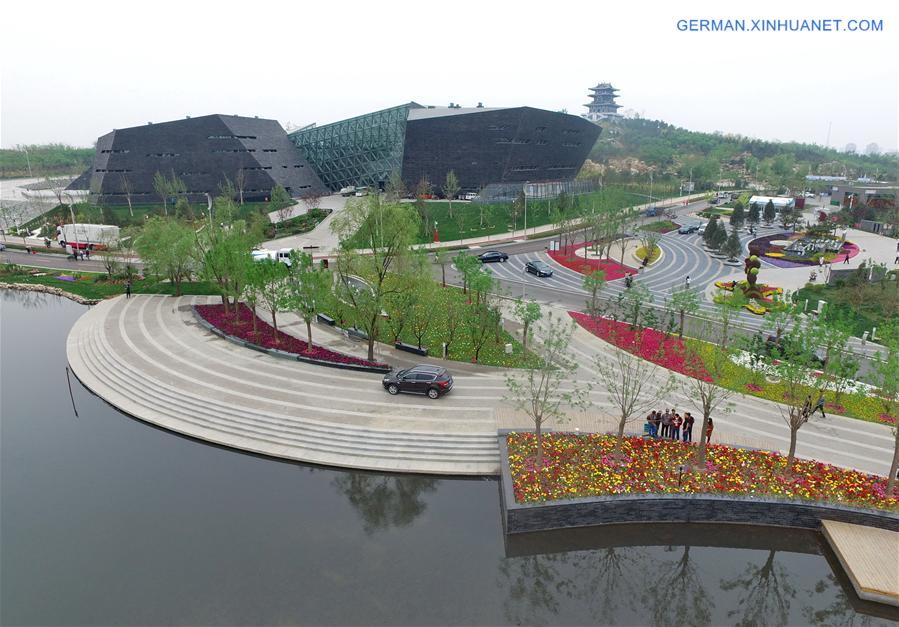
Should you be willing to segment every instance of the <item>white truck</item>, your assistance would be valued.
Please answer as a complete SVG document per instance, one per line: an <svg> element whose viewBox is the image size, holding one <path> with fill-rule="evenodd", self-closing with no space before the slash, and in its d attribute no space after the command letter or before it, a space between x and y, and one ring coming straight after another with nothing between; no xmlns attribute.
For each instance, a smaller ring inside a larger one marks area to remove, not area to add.
<svg viewBox="0 0 899 627"><path fill-rule="evenodd" d="M57 240L61 247L82 250L101 250L114 247L120 238L120 231L119 226L90 224L65 224L57 227Z"/></svg>
<svg viewBox="0 0 899 627"><path fill-rule="evenodd" d="M290 257L292 250L291 248L283 248L278 250L257 249L252 251L251 254L254 261L260 261L264 259L269 259L283 263L288 267L292 266Z"/></svg>

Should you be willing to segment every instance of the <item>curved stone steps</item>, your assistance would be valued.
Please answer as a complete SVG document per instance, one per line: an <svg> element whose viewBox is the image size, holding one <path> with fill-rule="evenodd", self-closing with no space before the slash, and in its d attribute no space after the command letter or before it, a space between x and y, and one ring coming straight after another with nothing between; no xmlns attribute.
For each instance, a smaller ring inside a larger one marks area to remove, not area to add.
<svg viewBox="0 0 899 627"><path fill-rule="evenodd" d="M73 369L86 386L129 414L178 432L244 450L315 463L379 470L452 474L493 474L497 472L499 460L494 430L479 429L461 433L433 430L398 430L370 428L255 409L245 405L236 407L202 393L193 393L146 374L139 364L122 358L110 339L110 331L120 325L121 303L102 303L77 322L68 339L69 359ZM279 361L260 354L263 360ZM215 337L214 342L225 342Z"/></svg>

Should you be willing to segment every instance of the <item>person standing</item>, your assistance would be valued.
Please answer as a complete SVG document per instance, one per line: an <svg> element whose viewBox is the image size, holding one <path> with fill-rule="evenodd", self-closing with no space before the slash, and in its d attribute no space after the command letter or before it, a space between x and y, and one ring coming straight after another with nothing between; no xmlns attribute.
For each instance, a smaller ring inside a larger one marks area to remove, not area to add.
<svg viewBox="0 0 899 627"><path fill-rule="evenodd" d="M132 292L132 284L130 279L126 281L125 287L126 299L130 299Z"/></svg>
<svg viewBox="0 0 899 627"><path fill-rule="evenodd" d="M683 442L692 442L692 430L695 420L690 412L686 412L683 423Z"/></svg>
<svg viewBox="0 0 899 627"><path fill-rule="evenodd" d="M817 411L821 411L822 418L827 418L824 410L825 404L825 399L823 390L819 391L819 396L816 403L814 408L811 413L813 414Z"/></svg>
<svg viewBox="0 0 899 627"><path fill-rule="evenodd" d="M685 278L685 287L689 289L690 285L690 277L688 274Z"/></svg>
<svg viewBox="0 0 899 627"><path fill-rule="evenodd" d="M711 416L708 418L708 422L706 430L706 443L710 443L714 426L713 420Z"/></svg>
<svg viewBox="0 0 899 627"><path fill-rule="evenodd" d="M662 417L662 429L661 436L664 438L668 438L669 436L671 421L671 416L669 410L666 409Z"/></svg>
<svg viewBox="0 0 899 627"><path fill-rule="evenodd" d="M672 418L671 425L670 436L672 440L680 440L680 429L682 422L682 418L678 413L674 413Z"/></svg>

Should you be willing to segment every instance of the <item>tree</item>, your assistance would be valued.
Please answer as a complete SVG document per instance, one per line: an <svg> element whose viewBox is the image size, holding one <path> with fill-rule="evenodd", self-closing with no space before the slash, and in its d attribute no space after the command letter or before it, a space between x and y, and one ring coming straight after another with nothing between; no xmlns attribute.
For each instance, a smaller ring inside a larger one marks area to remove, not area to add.
<svg viewBox="0 0 899 627"><path fill-rule="evenodd" d="M695 313L699 308L700 301L697 292L684 285L674 290L668 303L671 310L675 312L679 317L678 334L681 339L683 337L686 315Z"/></svg>
<svg viewBox="0 0 899 627"><path fill-rule="evenodd" d="M417 341L417 348L422 349L422 342L430 327L434 318L434 308L436 297L436 287L429 275L420 275L413 289L414 296L410 316L410 328Z"/></svg>
<svg viewBox="0 0 899 627"><path fill-rule="evenodd" d="M598 318L600 309L598 301L599 295L606 282L604 270L597 269L585 274L582 280L582 287L590 296L587 306L589 315L594 319Z"/></svg>
<svg viewBox="0 0 899 627"><path fill-rule="evenodd" d="M722 223L714 231L711 242L711 247L715 250L721 252L728 238L728 234L726 228Z"/></svg>
<svg viewBox="0 0 899 627"><path fill-rule="evenodd" d="M730 224L733 228L738 229L742 227L745 222L745 215L742 203L737 202L734 207L730 219Z"/></svg>
<svg viewBox="0 0 899 627"><path fill-rule="evenodd" d="M466 306L461 300L450 295L443 302L443 313L445 318L446 334L444 337L446 345L447 357L449 357L451 349L460 327L465 322Z"/></svg>
<svg viewBox="0 0 899 627"><path fill-rule="evenodd" d="M236 173L235 178L235 185L238 197L239 206L243 206L244 202L244 192L246 185L246 173L243 168L239 168Z"/></svg>
<svg viewBox="0 0 899 627"><path fill-rule="evenodd" d="M446 265L448 257L448 253L444 252L437 248L434 252L434 257L435 263L441 266L441 283L442 287L446 288Z"/></svg>
<svg viewBox="0 0 899 627"><path fill-rule="evenodd" d="M510 218L512 222L512 232L516 231L518 217L523 213L526 206L526 198L525 193L522 189L510 206Z"/></svg>
<svg viewBox="0 0 899 627"><path fill-rule="evenodd" d="M776 216L776 210L772 200L769 199L766 204L764 208L763 214L763 218L767 224L771 224Z"/></svg>
<svg viewBox="0 0 899 627"><path fill-rule="evenodd" d="M176 296L181 296L181 283L192 275L195 249L195 234L190 228L175 220L153 216L144 226L141 234L135 242L135 248L147 268L155 275L167 277L174 287Z"/></svg>
<svg viewBox="0 0 899 627"><path fill-rule="evenodd" d="M472 361L476 363L479 359L480 353L486 343L495 321L489 306L485 302L468 307L463 324L468 332L470 341L474 351L474 355Z"/></svg>
<svg viewBox="0 0 899 627"><path fill-rule="evenodd" d="M894 451L888 476L886 496L889 497L895 494L897 480L896 475L899 470L899 427L896 423L899 419L899 323L893 321L879 331L883 348L877 353L872 362L872 367L868 375L868 381L878 389L877 397L885 416L892 418L894 426Z"/></svg>
<svg viewBox="0 0 899 627"><path fill-rule="evenodd" d="M292 203L290 196L286 191L284 187L277 183L272 189L269 204L269 210L277 212L279 223L283 222L289 217Z"/></svg>
<svg viewBox="0 0 899 627"><path fill-rule="evenodd" d="M232 220L237 210L232 197L226 192L215 198L214 205L217 219L208 221L201 231L196 232L196 254L203 278L215 284L220 292L226 313L232 303L236 306L240 298L244 296L244 286L247 279L247 270L252 262L250 254L251 249L263 240L262 218L249 223L242 220Z"/></svg>
<svg viewBox="0 0 899 627"><path fill-rule="evenodd" d="M536 439L535 471L540 472L543 467L543 446L542 433L545 422L550 419L565 420L564 406L584 408L588 405L587 395L590 388L573 380L578 364L570 357L569 345L574 326L573 322L555 319L551 311L538 332L540 361L518 373L506 375L507 395L504 400L510 401L518 411L522 411L534 422Z"/></svg>
<svg viewBox="0 0 899 627"><path fill-rule="evenodd" d="M731 339L727 329L732 313L729 307L723 306L722 313L726 318L721 326L716 322L706 321L699 330L697 342L684 343L684 364L686 377L680 378L680 386L684 395L701 414L700 430L696 466L700 469L705 468L707 444L707 433L709 422L713 413L730 411L730 400L736 392L720 385L730 367ZM707 346L709 350L703 350L700 346Z"/></svg>
<svg viewBox="0 0 899 627"><path fill-rule="evenodd" d="M394 277L395 284L393 290L385 296L385 310L387 314L386 322L394 343L401 341L401 337L410 320L417 296L414 277L408 275Z"/></svg>
<svg viewBox="0 0 899 627"><path fill-rule="evenodd" d="M164 215L168 216L167 207L167 202L170 194L169 183L165 176L158 171L154 174L153 181L153 186L157 196L159 196L163 203Z"/></svg>
<svg viewBox="0 0 899 627"><path fill-rule="evenodd" d="M286 265L274 259L266 258L255 262L259 273L259 280L258 289L259 299L270 312L275 336L275 344L279 343L277 320L277 313L290 306L287 276L288 270Z"/></svg>
<svg viewBox="0 0 899 627"><path fill-rule="evenodd" d="M242 291L239 298L242 299L250 310L253 328L253 334L258 338L258 317L256 314L256 309L259 297L263 276L261 268L251 256L247 255L242 261L246 266L243 276L244 280L241 285ZM237 320L239 320L239 302L235 307L235 315ZM227 312L227 300L225 300L225 306Z"/></svg>
<svg viewBox="0 0 899 627"><path fill-rule="evenodd" d="M419 227L417 217L407 204L389 204L382 202L380 195L374 194L363 198L351 200L342 212L334 218L331 227L341 243L337 264L342 296L354 307L357 321L368 336L368 360L374 360L374 344L377 339L385 297L393 290L389 279L396 266L409 257L411 243L414 239ZM351 236L370 252L364 255L346 245ZM352 289L351 278L355 276L360 277L367 282L370 289Z"/></svg>
<svg viewBox="0 0 899 627"><path fill-rule="evenodd" d="M653 362L640 357L640 333L613 339L613 344L622 347L614 349L611 358L606 354L597 354L594 360L594 366L599 382L607 391L609 400L618 416L617 436L615 450L616 457L621 456L625 427L630 422L645 415L651 409L655 408L661 400L666 398L673 387L673 377L670 372ZM617 325L612 325L613 335L617 334Z"/></svg>
<svg viewBox="0 0 899 627"><path fill-rule="evenodd" d="M432 233L432 229L436 228L431 218L430 209L427 200L431 198L432 194L432 184L426 176L422 176L416 185L415 192L415 207L419 215L423 238L427 238Z"/></svg>
<svg viewBox="0 0 899 627"><path fill-rule="evenodd" d="M755 225L759 223L760 219L760 211L757 203L751 203L749 207L748 216L748 221L751 225Z"/></svg>
<svg viewBox="0 0 899 627"><path fill-rule="evenodd" d="M733 227L729 235L722 245L721 252L727 256L729 260L736 260L742 251L742 246L737 232L737 228Z"/></svg>
<svg viewBox="0 0 899 627"><path fill-rule="evenodd" d="M385 187L385 199L389 202L398 202L407 196L408 191L402 178L400 170L397 169L392 172Z"/></svg>
<svg viewBox="0 0 899 627"><path fill-rule="evenodd" d="M641 246L645 252L646 264L651 260L661 238L661 234L654 230L644 229L639 232L639 239Z"/></svg>
<svg viewBox="0 0 899 627"><path fill-rule="evenodd" d="M448 203L448 214L451 219L454 218L452 206L452 202L460 190L459 182L454 170L450 170L446 175L446 179L442 190L445 198Z"/></svg>
<svg viewBox="0 0 899 627"><path fill-rule="evenodd" d="M122 192L125 196L129 209L130 216L133 218L134 216L132 200L133 198L133 187L130 181L126 175L122 173L121 178L121 188Z"/></svg>
<svg viewBox="0 0 899 627"><path fill-rule="evenodd" d="M706 246L710 248L712 247L712 243L714 240L716 232L719 228L719 225L717 217L713 217L709 221L703 234L703 239Z"/></svg>
<svg viewBox="0 0 899 627"><path fill-rule="evenodd" d="M539 304L534 301L525 302L519 299L515 301L514 310L514 315L522 324L522 349L523 353L527 354L527 344L531 331L531 325L542 318L542 311Z"/></svg>
<svg viewBox="0 0 899 627"><path fill-rule="evenodd" d="M463 289L463 293L467 293L469 283L472 275L480 268L481 264L477 257L462 251L457 254L453 259L454 264L458 272L462 275Z"/></svg>
<svg viewBox="0 0 899 627"><path fill-rule="evenodd" d="M781 331L769 345L765 360L768 370L778 379L784 390L783 400L780 404L782 415L790 431L790 442L786 468L787 473L791 471L795 455L798 431L811 417L814 400L810 397L807 381L816 364L817 337L813 330L793 311L789 311L779 316L772 316L772 323L777 324Z"/></svg>
<svg viewBox="0 0 899 627"><path fill-rule="evenodd" d="M290 255L291 264L287 284L286 308L297 313L307 326L307 352L313 352L312 335L312 323L331 286L331 277L328 271L315 268L313 259L311 254L295 250Z"/></svg>

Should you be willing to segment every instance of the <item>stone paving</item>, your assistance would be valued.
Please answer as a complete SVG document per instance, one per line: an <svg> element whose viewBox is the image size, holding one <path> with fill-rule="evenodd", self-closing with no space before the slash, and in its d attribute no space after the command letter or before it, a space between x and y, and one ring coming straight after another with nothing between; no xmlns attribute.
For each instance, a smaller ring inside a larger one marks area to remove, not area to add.
<svg viewBox="0 0 899 627"><path fill-rule="evenodd" d="M532 424L505 401L504 370L448 361L457 383L452 393L436 401L416 396L389 397L380 385L380 375L347 371L279 359L232 344L202 329L192 314L191 304L217 301L211 297L134 296L101 302L75 323L67 342L67 355L73 371L88 388L118 408L142 420L204 440L242 450L311 463L386 471L462 475L494 475L500 470L496 428L532 428ZM801 430L797 454L871 472L885 472L891 457L892 436L888 427L830 415L827 420L815 419ZM736 396L733 413L716 415L715 440L785 451L789 434L776 405L758 398ZM606 432L615 425L606 391L597 388L590 394L595 409L573 415L570 421L556 428ZM570 345L580 363L577 379L596 380L592 359L617 350L578 327ZM321 325L315 325L314 340L330 348L362 355L364 347ZM398 366L434 359L419 358L382 346L378 357ZM298 319L282 315L285 330L303 337L305 329ZM682 410L693 410L683 393L673 393L665 402ZM642 428L640 420L627 430L634 433Z"/></svg>

